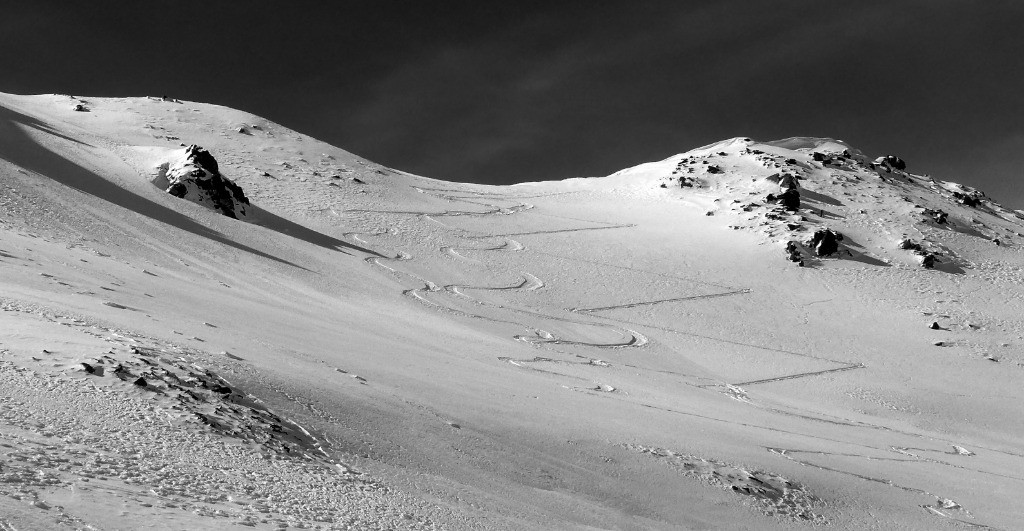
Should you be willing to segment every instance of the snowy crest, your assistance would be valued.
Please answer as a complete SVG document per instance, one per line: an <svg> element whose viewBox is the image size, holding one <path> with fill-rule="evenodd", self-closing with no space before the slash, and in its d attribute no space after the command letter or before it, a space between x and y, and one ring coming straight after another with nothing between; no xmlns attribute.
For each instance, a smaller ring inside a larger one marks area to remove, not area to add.
<svg viewBox="0 0 1024 531"><path fill-rule="evenodd" d="M153 183L171 195L197 203L217 211L228 217L244 219L249 202L240 186L229 180L219 173L217 162L208 151L197 145L191 145L178 154L174 159L159 166L159 172Z"/></svg>
<svg viewBox="0 0 1024 531"><path fill-rule="evenodd" d="M943 244L943 233L959 233L997 246L1020 231L1020 215L999 205L974 188L909 172L905 161L891 154L871 159L845 142L829 138L795 137L766 142L737 137L694 149L663 160L625 169L609 176L614 183L626 179L634 186L660 188L664 198L676 198L705 209L707 215L720 217L733 229L757 232L785 249L780 255L803 266L820 264L823 259L846 259L877 265L904 263L955 272L961 271L956 251ZM821 235L829 235L829 245L821 246ZM830 244L834 236L838 245Z"/></svg>

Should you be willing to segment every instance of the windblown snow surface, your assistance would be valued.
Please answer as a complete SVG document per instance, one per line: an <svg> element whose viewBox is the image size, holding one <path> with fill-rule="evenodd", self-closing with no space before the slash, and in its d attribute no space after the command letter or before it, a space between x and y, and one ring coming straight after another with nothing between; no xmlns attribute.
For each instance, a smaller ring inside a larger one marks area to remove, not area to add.
<svg viewBox="0 0 1024 531"><path fill-rule="evenodd" d="M0 530L59 529L944 529L1024 527L1023 302L1024 221L976 190L921 175L832 139L801 138L765 143L739 137L603 177L492 187L431 180L381 166L258 117L218 106L157 98L114 99L0 94ZM223 177L238 185L250 202L240 220L157 187L193 143L211 153ZM819 256L811 236L825 228L842 235L837 252ZM776 202L783 186L795 185L801 206L787 211ZM920 266L925 253L934 257L934 269Z"/></svg>

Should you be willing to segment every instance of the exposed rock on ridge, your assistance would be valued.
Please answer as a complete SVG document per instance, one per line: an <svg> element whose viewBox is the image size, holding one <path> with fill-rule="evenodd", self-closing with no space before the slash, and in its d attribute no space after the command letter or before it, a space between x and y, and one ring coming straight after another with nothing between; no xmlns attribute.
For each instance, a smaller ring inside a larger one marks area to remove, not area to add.
<svg viewBox="0 0 1024 531"><path fill-rule="evenodd" d="M625 169L608 176L614 181L650 184L669 190L672 184L685 181L680 190L656 194L664 199L678 198L714 214L731 229L753 231L784 247L784 257L795 263L816 268L824 263L822 259L855 261L881 267L898 265L932 267L948 273L962 273L973 261L961 253L972 250L974 243L963 238L974 238L1003 247L1012 247L1024 234L1017 226L1024 214L1003 207L975 188L906 171L907 163L896 155L886 155L871 159L844 142L828 138L796 137L761 143L746 137L737 137L695 149L661 160ZM900 240L914 238L917 247L906 247Z"/></svg>
<svg viewBox="0 0 1024 531"><path fill-rule="evenodd" d="M238 219L245 218L249 202L241 187L220 174L216 160L208 151L194 144L186 148L181 156L161 166L161 172L153 183L174 196L188 200L218 211L224 215Z"/></svg>

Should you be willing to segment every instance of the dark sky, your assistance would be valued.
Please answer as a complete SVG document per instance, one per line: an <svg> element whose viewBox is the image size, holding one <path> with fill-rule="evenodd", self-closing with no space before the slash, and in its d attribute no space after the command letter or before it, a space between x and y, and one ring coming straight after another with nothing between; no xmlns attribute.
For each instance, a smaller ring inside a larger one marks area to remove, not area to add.
<svg viewBox="0 0 1024 531"><path fill-rule="evenodd" d="M907 160L910 170L978 186L1010 207L1024 206L1024 1L746 1L413 2L363 1L49 2L0 2L0 91L19 93L68 93L87 96L167 95L248 110L386 165L441 179L495 184L604 174L736 135L765 140L793 136L825 136L843 139L871 155L894 153Z"/></svg>

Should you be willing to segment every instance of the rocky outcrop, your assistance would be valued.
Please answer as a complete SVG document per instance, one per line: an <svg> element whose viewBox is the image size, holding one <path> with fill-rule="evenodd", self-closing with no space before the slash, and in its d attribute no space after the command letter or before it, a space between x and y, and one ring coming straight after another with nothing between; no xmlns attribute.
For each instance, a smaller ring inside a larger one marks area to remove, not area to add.
<svg viewBox="0 0 1024 531"><path fill-rule="evenodd" d="M800 208L800 194L796 188L788 188L785 192L778 196L778 201L780 205L782 205L785 210L795 212Z"/></svg>
<svg viewBox="0 0 1024 531"><path fill-rule="evenodd" d="M916 257L921 266L928 269L934 268L935 263L938 259L937 255L933 252L931 252L923 245L908 238L898 241L897 246L899 249L912 251Z"/></svg>
<svg viewBox="0 0 1024 531"><path fill-rule="evenodd" d="M940 209L929 209L925 208L927 209L923 209L922 215L929 219L937 224L943 224L947 223L948 213Z"/></svg>
<svg viewBox="0 0 1024 531"><path fill-rule="evenodd" d="M906 170L906 163L900 158L893 155L885 155L887 156L882 156L875 159L874 164L880 166L887 166L890 168L902 171Z"/></svg>
<svg viewBox="0 0 1024 531"><path fill-rule="evenodd" d="M951 193L957 203L970 207L977 207L981 200L982 194L978 192L959 192L955 191Z"/></svg>
<svg viewBox="0 0 1024 531"><path fill-rule="evenodd" d="M828 229L818 229L812 235L805 244L808 248L813 249L816 255L820 257L825 256L829 256L838 252L839 248L838 244L843 238L842 234Z"/></svg>
<svg viewBox="0 0 1024 531"><path fill-rule="evenodd" d="M245 218L249 202L241 187L220 174L217 162L208 151L196 145L191 145L186 148L181 156L161 167L161 173L153 183L164 189L168 194L194 202L215 210L226 216L238 219Z"/></svg>

